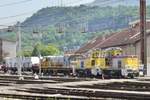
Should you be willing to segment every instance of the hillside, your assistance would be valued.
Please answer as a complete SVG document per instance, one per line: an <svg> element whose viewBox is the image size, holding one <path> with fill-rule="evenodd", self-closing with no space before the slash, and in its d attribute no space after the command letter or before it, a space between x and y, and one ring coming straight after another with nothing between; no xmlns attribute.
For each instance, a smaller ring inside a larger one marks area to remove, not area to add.
<svg viewBox="0 0 150 100"><path fill-rule="evenodd" d="M90 32L95 30L100 31L104 29L114 29L125 27L127 26L128 21L134 19L137 15L132 14L130 15L131 12L127 12L124 10L130 10L127 8L123 9L123 7L118 8L106 7L100 8L102 7L95 7L82 6L78 7L70 7L56 8L54 7L50 8L46 8L42 9L35 14L30 18L27 19L27 20L22 24L31 28L36 27L40 27L51 26L51 25L56 27L60 24L64 24L65 27L67 27L67 32L69 28L70 29L72 30L72 27L76 33L80 28L82 24L87 24L88 22L88 28ZM126 23L123 22L121 26L117 24L117 22L121 17L123 21L125 19L127 20ZM115 26L117 27L115 28L114 26ZM132 7L131 10L132 12ZM113 25L111 24L115 24Z"/></svg>
<svg viewBox="0 0 150 100"><path fill-rule="evenodd" d="M32 33L34 29L34 31L36 30L43 34L41 42L45 44L53 44L57 46L62 50L69 48L73 49L79 47L86 42L92 38L101 34L113 32L111 31L117 31L120 29L128 27L128 23L137 19L138 19L138 7L127 7L123 6L111 7L100 7L96 6L92 7L86 6L81 5L80 7L61 7L63 8L57 7L52 7L44 8L39 11L36 13L31 17L26 19L26 21L22 23L23 28L22 29L23 36L22 37L23 45L22 45L25 50L32 50L33 45L37 39L33 40ZM15 37L15 33L0 33L1 37L8 37L14 39ZM63 33L59 33L58 30L62 28L63 29ZM84 32L83 34L83 30L87 30Z"/></svg>

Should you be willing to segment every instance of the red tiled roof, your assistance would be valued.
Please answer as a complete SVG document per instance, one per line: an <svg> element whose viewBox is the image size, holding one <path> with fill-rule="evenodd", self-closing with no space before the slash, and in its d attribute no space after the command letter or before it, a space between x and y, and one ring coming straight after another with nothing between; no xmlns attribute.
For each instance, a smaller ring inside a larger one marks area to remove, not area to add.
<svg viewBox="0 0 150 100"><path fill-rule="evenodd" d="M103 48L115 46L123 45L128 44L132 42L130 39L130 37L131 37L137 34L137 31L133 29L126 29L113 35L104 41L98 44L95 48Z"/></svg>
<svg viewBox="0 0 150 100"><path fill-rule="evenodd" d="M98 36L100 37L97 37L93 39L83 46L78 50L77 49L76 53L85 53L86 52L97 45L98 44L103 41L103 40L102 36Z"/></svg>
<svg viewBox="0 0 150 100"><path fill-rule="evenodd" d="M100 43L94 48L104 48L116 46L119 46L128 44L135 43L135 42L140 40L140 28L138 23L137 22L136 26L135 26L131 28L126 29L113 35L106 40L101 43ZM147 22L147 29L146 27L147 30L150 29L150 22Z"/></svg>
<svg viewBox="0 0 150 100"><path fill-rule="evenodd" d="M135 43L135 42L140 40L140 29L138 21L137 23L133 23L135 24L131 26L133 27L125 29L120 32L118 32L114 34L113 34L105 39L105 41L102 37L102 36L97 37L95 40L94 42L93 40L88 43L82 47L76 52L79 53L84 53L91 49L102 48L112 47L117 46L121 46L133 43ZM147 25L147 29L150 29L150 23L148 20Z"/></svg>

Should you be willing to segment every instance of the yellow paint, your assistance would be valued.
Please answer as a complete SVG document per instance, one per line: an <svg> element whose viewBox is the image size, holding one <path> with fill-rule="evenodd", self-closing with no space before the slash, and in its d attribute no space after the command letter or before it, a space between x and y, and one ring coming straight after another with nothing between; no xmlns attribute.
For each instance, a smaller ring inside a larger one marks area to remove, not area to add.
<svg viewBox="0 0 150 100"><path fill-rule="evenodd" d="M113 60L114 55L115 57L119 57L123 64L122 68L123 66L123 68L128 66L129 69L138 70L139 66L139 61L138 57L134 56L135 57L128 55L125 57L126 56L121 56L123 52L121 49L109 49L111 50L107 49L109 50L95 50L91 53L89 57L81 59L76 60L77 64L76 62L76 68L79 69L80 69L81 65L81 61L84 61L84 69L91 69L95 67L99 67L101 69L107 69L112 67L111 65L112 65L114 64L109 65L109 66L107 65L106 64L106 58L108 57L112 57L112 60L110 61L114 61ZM111 62L114 63L116 62Z"/></svg>
<svg viewBox="0 0 150 100"><path fill-rule="evenodd" d="M115 50L113 51L113 55L117 56L115 55L121 55L122 54L122 50Z"/></svg>
<svg viewBox="0 0 150 100"><path fill-rule="evenodd" d="M106 67L106 65L105 58L97 58L96 61L96 66L97 66L101 69L105 69Z"/></svg>
<svg viewBox="0 0 150 100"><path fill-rule="evenodd" d="M114 56L121 55L122 54L122 50L107 50L109 51L105 51L106 56L107 55Z"/></svg>
<svg viewBox="0 0 150 100"><path fill-rule="evenodd" d="M50 64L49 65L49 61L45 60L43 61L41 61L41 68L45 69L49 68Z"/></svg>
<svg viewBox="0 0 150 100"><path fill-rule="evenodd" d="M91 68L91 61L92 59L91 58L87 58L86 60L85 58L85 68L89 68L87 69Z"/></svg>
<svg viewBox="0 0 150 100"><path fill-rule="evenodd" d="M138 70L139 66L140 62L139 64L139 59L136 57L127 57L123 59L124 63L124 64L128 66L128 68L136 70Z"/></svg>
<svg viewBox="0 0 150 100"><path fill-rule="evenodd" d="M105 62L105 58L100 57L98 58L89 58L85 60L85 68L88 69L92 69L94 67L98 67L102 69L104 69L106 67Z"/></svg>

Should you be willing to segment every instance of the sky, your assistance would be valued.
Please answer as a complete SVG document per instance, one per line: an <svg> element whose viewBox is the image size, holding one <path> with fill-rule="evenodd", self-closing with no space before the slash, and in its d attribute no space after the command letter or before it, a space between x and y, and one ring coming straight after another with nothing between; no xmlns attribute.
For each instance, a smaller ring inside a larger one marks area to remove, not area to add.
<svg viewBox="0 0 150 100"><path fill-rule="evenodd" d="M39 10L46 7L57 6L61 6L59 5L66 6L77 6L81 4L89 3L95 1L95 0L0 0L0 27L2 27L2 25L6 25L6 26L15 24L18 20L19 21L23 22L26 18L31 16ZM134 0L133 4L135 4L139 2L139 0ZM147 0L149 4L150 4L150 0ZM20 15L18 16L16 18L16 15ZM100 1L104 1L106 0L102 0ZM62 3L60 2L62 1ZM10 17L11 16L13 17Z"/></svg>
<svg viewBox="0 0 150 100"><path fill-rule="evenodd" d="M29 17L34 13L35 13L42 8L48 7L61 5L64 6L72 6L88 3L92 2L95 0L0 0L0 23L1 27L3 25L12 25L18 21L23 21L28 17ZM16 18L16 15L20 15L18 16ZM8 17L11 16L13 17ZM62 1L62 3L60 2Z"/></svg>

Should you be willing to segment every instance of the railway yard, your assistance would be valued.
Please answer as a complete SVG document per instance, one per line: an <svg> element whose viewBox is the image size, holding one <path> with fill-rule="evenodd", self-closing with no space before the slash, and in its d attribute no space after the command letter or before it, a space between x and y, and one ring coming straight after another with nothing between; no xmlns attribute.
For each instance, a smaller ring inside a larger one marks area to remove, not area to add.
<svg viewBox="0 0 150 100"><path fill-rule="evenodd" d="M36 12L32 11L32 15L21 21L17 17L16 21L9 25L5 25L1 24L0 35L0 100L150 100L150 43L150 13L149 15L150 4L147 4L148 0L136 0L139 4L133 5L127 4L134 0L123 0L120 4L121 0L85 0L85 2L81 3L82 0L75 1L69 4L68 4L67 0L48 0L51 2L49 6L45 5ZM10 6L27 2L34 0L24 0L17 2L7 2L1 5L0 7ZM11 15L7 17L1 16L0 20L26 15L28 13L21 13L23 14ZM26 11L23 6L19 5L16 10L23 8ZM40 6L35 1L36 7ZM45 1L41 0L39 4ZM116 3L118 5L113 5L112 3ZM7 23L11 20L8 20Z"/></svg>
<svg viewBox="0 0 150 100"><path fill-rule="evenodd" d="M84 78L64 77L43 77L38 80L35 80L33 76L24 76L24 80L18 80L18 76L13 75L2 75L1 73L0 78L0 94L1 100L127 100L131 99L136 100L134 99L145 100L149 100L150 98L150 82L149 78L145 79L146 78L126 79L103 79L105 80L99 79Z"/></svg>

